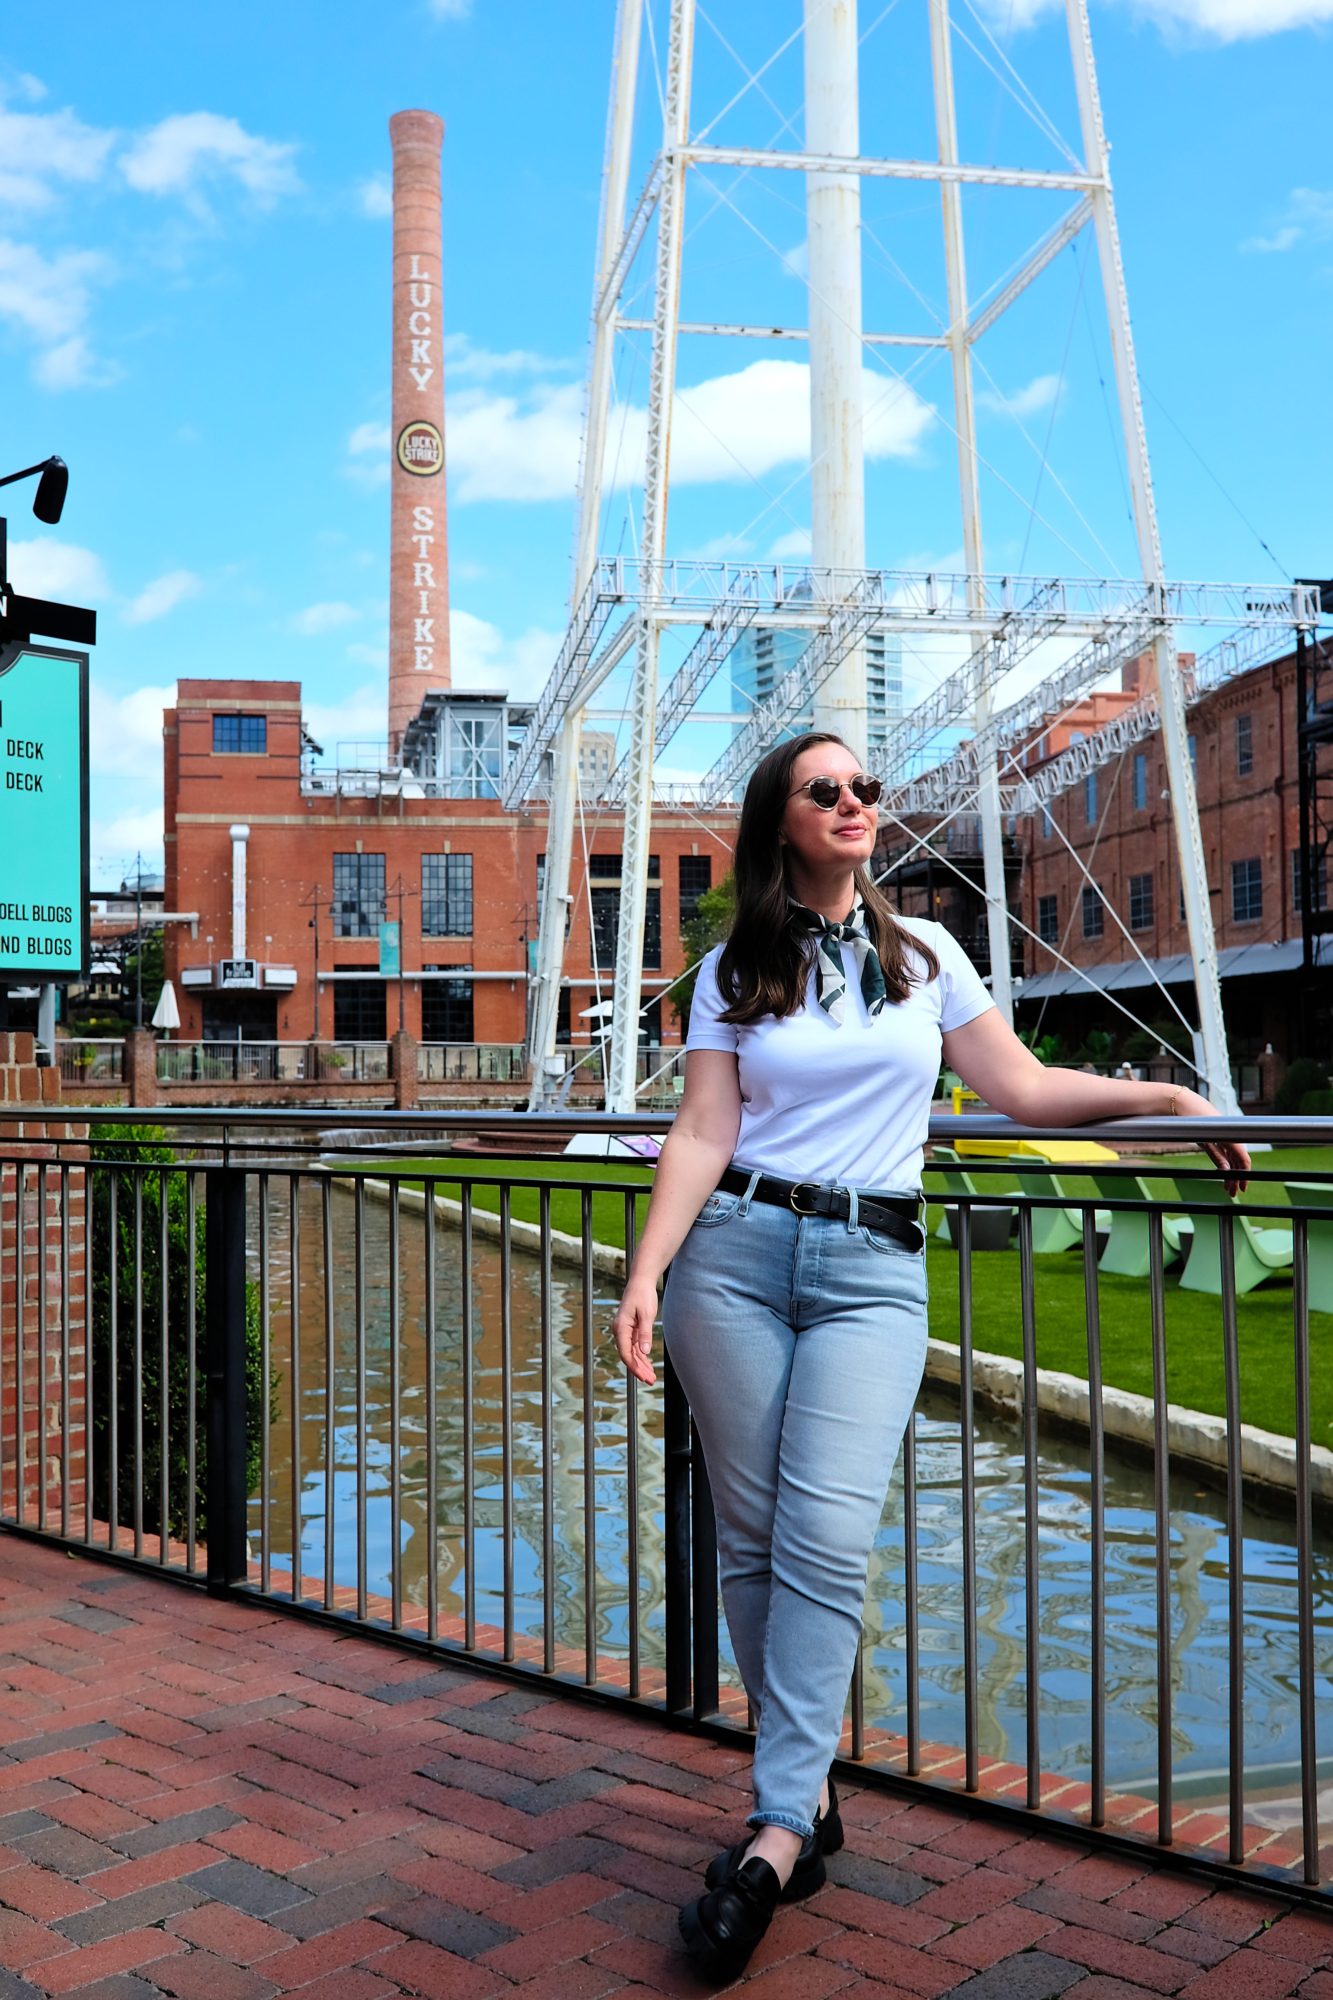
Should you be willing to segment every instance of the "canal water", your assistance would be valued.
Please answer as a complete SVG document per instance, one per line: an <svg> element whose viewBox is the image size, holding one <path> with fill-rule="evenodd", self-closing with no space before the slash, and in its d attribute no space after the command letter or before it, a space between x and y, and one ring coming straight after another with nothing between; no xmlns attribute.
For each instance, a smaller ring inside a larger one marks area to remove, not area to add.
<svg viewBox="0 0 1333 2000"><path fill-rule="evenodd" d="M285 1183L275 1176L267 1220L271 1353L278 1411L270 1433L269 1538L274 1569L288 1568L297 1518L304 1574L322 1576L330 1534L334 1582L389 1597L393 1550L393 1405L397 1392L400 1590L405 1605L425 1605L429 1564L424 1224L420 1212L401 1212L397 1341L391 1336L388 1209L368 1197L364 1209L362 1370L358 1371L353 1195L344 1187L331 1190L332 1343L325 1314L325 1241L319 1189L304 1181L299 1210L300 1307L295 1371L291 1349L291 1216ZM596 1651L625 1658L630 1632L629 1445L625 1377L603 1332L616 1301L613 1280L594 1279L592 1365L585 1365L581 1272L556 1264L551 1286L549 1465L544 1472L540 1262L515 1247L509 1275L512 1618L517 1635L543 1633L543 1493L552 1517L551 1599L556 1644L582 1651L591 1584ZM470 1352L464 1352L460 1232L437 1226L434 1545L440 1622L462 1617L469 1566L479 1625L502 1625L505 1550L502 1272L498 1245L475 1238ZM1182 1473L1171 1480L1172 1730L1175 1782L1181 1798L1226 1795L1229 1559L1223 1496ZM1039 1464L1040 1723L1043 1770L1085 1780L1090 1776L1091 1527L1089 1454L1078 1442L1042 1435ZM1106 1778L1110 1791L1154 1793L1157 1767L1156 1534L1149 1469L1106 1455ZM1023 1762L1029 1692L1024 1662L1027 1607L1020 1435L1016 1426L979 1415L974 1428L980 1745L983 1756ZM958 1411L943 1393L925 1392L915 1421L921 1738L959 1746L964 1740L961 1439ZM1244 1520L1245 1750L1248 1789L1256 1797L1290 1795L1297 1757L1296 1553L1292 1520L1247 1509ZM865 1619L865 1723L900 1734L905 1726L904 1496L899 1464L871 1564ZM661 1666L663 1630L661 1390L638 1394L638 1606L643 1664ZM1316 1548L1317 1701L1327 1715L1333 1679L1333 1541L1321 1535ZM473 1401L473 1547L464 1535L464 1386L470 1369ZM358 1474L358 1375L364 1375L365 1472ZM252 1546L259 1549L263 1512L259 1494L251 1502ZM724 1679L736 1680L723 1629Z"/></svg>

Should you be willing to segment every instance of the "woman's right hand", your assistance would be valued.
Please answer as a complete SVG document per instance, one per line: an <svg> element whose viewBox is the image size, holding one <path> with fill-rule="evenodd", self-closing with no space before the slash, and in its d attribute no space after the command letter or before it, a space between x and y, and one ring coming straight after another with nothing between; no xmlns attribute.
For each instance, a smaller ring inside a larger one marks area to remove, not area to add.
<svg viewBox="0 0 1333 2000"><path fill-rule="evenodd" d="M651 1357L654 1324L658 1309L657 1285L646 1278L631 1276L626 1286L618 1309L612 1322L612 1331L620 1358L629 1372L646 1385L654 1385L656 1377Z"/></svg>

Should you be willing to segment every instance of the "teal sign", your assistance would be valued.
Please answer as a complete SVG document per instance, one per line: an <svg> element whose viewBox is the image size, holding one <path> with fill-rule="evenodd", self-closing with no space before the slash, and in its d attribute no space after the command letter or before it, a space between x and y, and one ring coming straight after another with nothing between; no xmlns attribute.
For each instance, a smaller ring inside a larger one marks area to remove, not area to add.
<svg viewBox="0 0 1333 2000"><path fill-rule="evenodd" d="M88 657L25 643L0 656L0 975L44 982L82 977L89 969L88 885Z"/></svg>
<svg viewBox="0 0 1333 2000"><path fill-rule="evenodd" d="M398 978L401 969L399 924L395 921L382 921L379 926L379 971L382 978Z"/></svg>

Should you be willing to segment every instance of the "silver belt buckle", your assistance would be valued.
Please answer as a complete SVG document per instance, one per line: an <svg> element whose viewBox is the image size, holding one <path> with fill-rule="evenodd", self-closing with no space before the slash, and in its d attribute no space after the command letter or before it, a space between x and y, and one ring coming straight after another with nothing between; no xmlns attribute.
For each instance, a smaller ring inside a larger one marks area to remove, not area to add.
<svg viewBox="0 0 1333 2000"><path fill-rule="evenodd" d="M797 1183L790 1188L788 1196L789 1205L798 1216L812 1216L818 1212L813 1205L807 1208L800 1205L797 1196L809 1190L812 1194L815 1189L815 1184L805 1183Z"/></svg>

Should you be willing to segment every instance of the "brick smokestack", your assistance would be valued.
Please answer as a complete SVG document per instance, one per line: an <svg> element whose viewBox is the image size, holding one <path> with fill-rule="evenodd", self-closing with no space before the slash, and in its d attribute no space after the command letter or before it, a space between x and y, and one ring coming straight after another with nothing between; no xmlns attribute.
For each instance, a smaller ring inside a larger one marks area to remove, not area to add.
<svg viewBox="0 0 1333 2000"><path fill-rule="evenodd" d="M431 111L409 110L396 113L389 122L393 159L393 306L389 734L390 754L398 755L405 727L417 714L425 693L450 686L441 291L441 156L444 122Z"/></svg>

